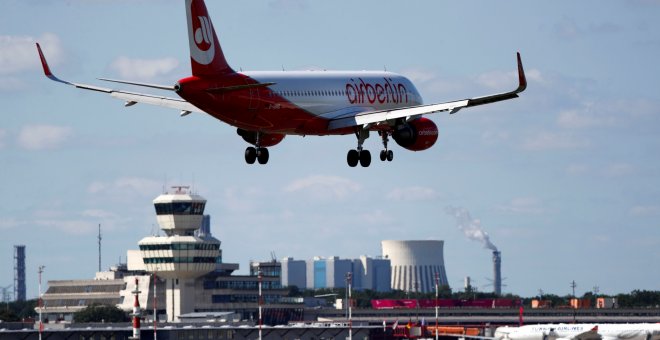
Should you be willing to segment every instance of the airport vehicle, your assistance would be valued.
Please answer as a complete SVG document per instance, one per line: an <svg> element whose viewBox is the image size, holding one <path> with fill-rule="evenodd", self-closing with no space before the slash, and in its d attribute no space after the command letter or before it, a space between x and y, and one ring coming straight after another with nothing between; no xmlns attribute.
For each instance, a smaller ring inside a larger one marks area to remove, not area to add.
<svg viewBox="0 0 660 340"><path fill-rule="evenodd" d="M372 131L380 136L383 146L380 155L381 161L392 161L394 156L388 145L390 137L400 146L411 151L423 151L434 145L438 137L438 130L435 123L423 115L444 111L454 114L461 109L515 98L526 89L527 84L519 52L517 58L519 84L515 90L492 95L425 105L418 91L410 80L396 73L379 71L302 71L238 72L231 68L224 57L217 35L203 0L185 0L192 74L171 85L160 85L121 80L101 79L105 81L175 92L180 98L132 92L66 81L54 76L38 43L37 47L45 74L50 79L82 89L100 92L125 101L127 107L139 103L151 104L180 110L180 115L185 116L193 112L204 112L236 128L238 133L250 146L244 151L247 164L266 164L270 158L268 148L281 142L286 135L315 136L356 134L358 147L347 152L347 165L368 167L371 163L371 153L362 146Z"/></svg>
<svg viewBox="0 0 660 340"><path fill-rule="evenodd" d="M594 340L598 339L603 340L656 340L660 339L660 324L642 323L621 324L601 323L599 324L552 324L528 325L517 327L498 327L495 332L493 337L483 336L460 336L467 338L509 340Z"/></svg>

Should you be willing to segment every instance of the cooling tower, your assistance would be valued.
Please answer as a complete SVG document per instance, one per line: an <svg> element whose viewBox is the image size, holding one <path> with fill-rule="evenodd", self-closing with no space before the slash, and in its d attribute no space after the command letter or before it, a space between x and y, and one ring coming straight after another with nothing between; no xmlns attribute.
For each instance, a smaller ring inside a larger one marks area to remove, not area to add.
<svg viewBox="0 0 660 340"><path fill-rule="evenodd" d="M444 264L443 249L444 241L438 240L409 240L405 241L389 240L381 241L383 257L389 259L391 263L391 288L411 292L433 292L435 289L435 277L437 272L440 285L448 285Z"/></svg>

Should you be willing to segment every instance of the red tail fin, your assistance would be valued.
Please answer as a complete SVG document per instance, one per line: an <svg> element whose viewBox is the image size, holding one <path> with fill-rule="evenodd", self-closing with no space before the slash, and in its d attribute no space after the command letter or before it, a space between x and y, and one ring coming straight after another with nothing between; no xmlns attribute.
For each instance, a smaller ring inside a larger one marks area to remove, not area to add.
<svg viewBox="0 0 660 340"><path fill-rule="evenodd" d="M230 73L234 72L226 61L205 5L204 0L186 0L186 7L191 63L193 75L204 76L209 76Z"/></svg>

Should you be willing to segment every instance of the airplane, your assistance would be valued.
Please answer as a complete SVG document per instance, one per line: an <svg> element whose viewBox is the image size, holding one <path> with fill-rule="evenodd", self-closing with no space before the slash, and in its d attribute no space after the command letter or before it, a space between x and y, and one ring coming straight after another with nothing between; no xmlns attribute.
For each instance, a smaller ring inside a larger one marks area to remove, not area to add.
<svg viewBox="0 0 660 340"><path fill-rule="evenodd" d="M603 323L597 324L590 324L554 324L528 325L516 327L498 327L492 337L486 336L452 335L466 338L497 340L660 340L660 324L644 323L620 324Z"/></svg>
<svg viewBox="0 0 660 340"><path fill-rule="evenodd" d="M237 134L250 144L245 151L245 161L249 164L266 164L269 159L269 147L277 145L288 135L309 136L343 135L354 134L357 139L357 147L348 151L347 162L350 167L371 165L371 152L362 146L372 131L380 136L383 146L380 155L381 161L392 161L394 156L388 145L390 137L402 148L413 151L423 151L434 145L438 137L437 125L423 115L439 112L455 113L462 109L515 98L526 89L527 83L520 56L517 52L518 86L515 90L491 95L424 105L422 97L409 79L396 73L381 71L275 71L237 72L226 61L217 35L203 0L185 0L192 75L179 80L173 85L161 85L103 78L99 80L125 85L130 85L175 92L180 98L120 90L62 80L52 73L40 45L36 44L45 75L52 80L81 89L105 93L124 102L126 107L141 103L161 106L180 110L180 115L185 116L193 112L206 113L219 120L237 128Z"/></svg>

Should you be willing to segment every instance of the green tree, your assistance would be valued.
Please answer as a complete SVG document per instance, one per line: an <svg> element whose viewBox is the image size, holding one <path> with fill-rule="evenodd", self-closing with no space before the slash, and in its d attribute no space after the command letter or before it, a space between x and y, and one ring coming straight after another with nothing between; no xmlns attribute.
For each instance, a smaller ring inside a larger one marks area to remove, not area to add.
<svg viewBox="0 0 660 340"><path fill-rule="evenodd" d="M35 309L37 302L36 298L31 300L21 301L15 301L7 303L2 303L0 310L0 320L9 321L9 320L5 318L15 317L18 319L12 321L19 321L23 319L30 318L34 318L37 314Z"/></svg>
<svg viewBox="0 0 660 340"><path fill-rule="evenodd" d="M128 315L122 310L114 306L103 305L97 304L93 304L82 310L74 313L73 318L74 322L80 323L101 322L124 322L129 321Z"/></svg>
<svg viewBox="0 0 660 340"><path fill-rule="evenodd" d="M634 290L628 294L619 294L616 296L618 305L623 308L638 307L655 307L660 306L660 291Z"/></svg>
<svg viewBox="0 0 660 340"><path fill-rule="evenodd" d="M16 313L12 310L3 309L1 310L0 311L0 321L7 322L13 322L20 321L20 319Z"/></svg>

